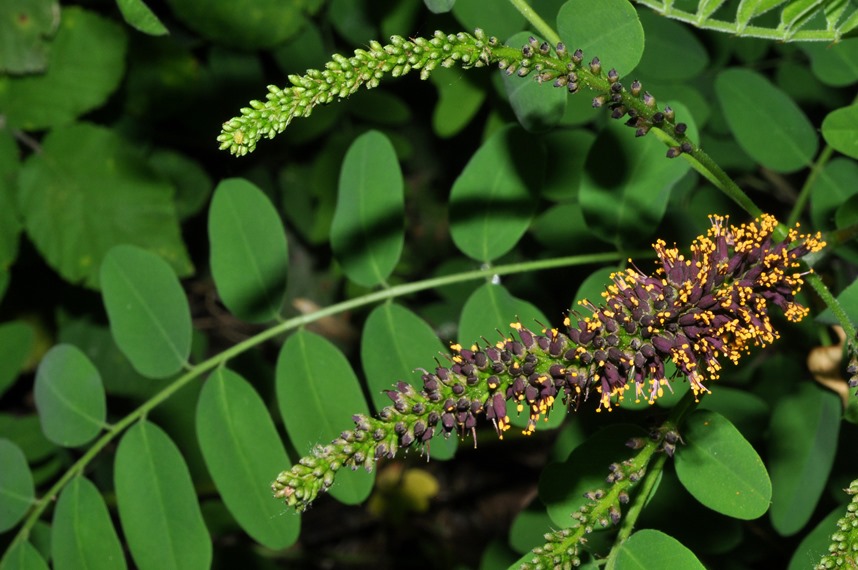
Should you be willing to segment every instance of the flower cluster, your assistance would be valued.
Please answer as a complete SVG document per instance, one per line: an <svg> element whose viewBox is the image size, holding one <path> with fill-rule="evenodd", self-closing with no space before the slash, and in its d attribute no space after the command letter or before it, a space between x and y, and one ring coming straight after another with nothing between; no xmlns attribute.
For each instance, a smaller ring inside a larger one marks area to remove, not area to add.
<svg viewBox="0 0 858 570"><path fill-rule="evenodd" d="M343 466L371 468L378 457L393 457L400 448L422 443L426 447L436 432L474 434L478 415L485 414L501 437L510 427L510 410L529 415L525 434L532 432L540 418L546 417L558 400L574 408L591 396L598 397L598 410L609 410L629 392L652 403L661 396L670 379L666 375L666 362L674 362L679 375L687 378L695 395L707 391L706 382L718 378L724 358L735 363L754 346L765 346L778 338L768 314L773 305L781 309L789 320L800 321L808 312L794 300L804 281L798 267L800 258L825 246L819 235L801 235L794 229L781 241L773 237L778 224L772 216L766 215L750 223L731 227L725 218L713 216L708 234L695 239L687 255L659 240L654 246L659 262L651 276L635 268L614 274L600 307L583 301L590 314L573 313L566 319L564 331L549 328L536 333L519 323L512 323L516 334L493 345L453 346L452 365L422 374L422 391L403 381L387 393L393 402L374 418L355 415L355 429L347 431L329 445L317 447L290 470L280 474L273 485L275 496L302 510L333 482L334 473Z"/></svg>
<svg viewBox="0 0 858 570"><path fill-rule="evenodd" d="M240 115L225 122L217 139L221 148L241 157L254 150L258 141L264 137L271 138L284 131L295 117L308 117L315 107L351 96L362 86L374 89L386 74L397 77L419 69L421 79L426 79L435 68L461 65L466 68L496 64L509 75L516 74L521 77L533 75L540 83L546 82L575 94L583 86L599 93L593 100L593 107L609 106L613 118L629 117L626 124L636 129L636 136L644 136L654 127L666 132L675 142L666 155L672 158L684 152L695 152L695 145L685 136L686 124L674 122L674 113L669 107L659 110L654 97L642 89L641 83L635 79L626 90L614 68L604 71L598 56L585 63L583 50L569 51L562 42L554 46L531 37L528 43L519 49L501 45L498 40L477 29L473 35L465 33L446 34L437 30L431 38L392 36L388 45L371 40L367 49L357 49L351 58L335 54L322 70L309 69L304 75L288 75L289 86L282 88L269 84L265 101L254 100L240 110Z"/></svg>

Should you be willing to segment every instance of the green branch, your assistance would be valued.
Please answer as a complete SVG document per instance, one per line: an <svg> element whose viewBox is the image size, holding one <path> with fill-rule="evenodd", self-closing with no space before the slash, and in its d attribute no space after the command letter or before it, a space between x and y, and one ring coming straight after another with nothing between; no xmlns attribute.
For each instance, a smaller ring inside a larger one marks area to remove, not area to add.
<svg viewBox="0 0 858 570"><path fill-rule="evenodd" d="M395 286L327 307L306 315L291 318L269 328L194 366L140 406L116 423L93 444L35 503L10 546L28 538L30 530L47 507L53 503L65 485L78 475L82 474L91 461L112 441L126 429L151 411L189 383L233 358L271 339L290 331L327 317L384 301L447 285L481 279L488 279L494 276L528 272L563 267L614 262L627 257L629 253L599 253L510 264L454 274ZM632 255L647 256L646 252L636 252Z"/></svg>

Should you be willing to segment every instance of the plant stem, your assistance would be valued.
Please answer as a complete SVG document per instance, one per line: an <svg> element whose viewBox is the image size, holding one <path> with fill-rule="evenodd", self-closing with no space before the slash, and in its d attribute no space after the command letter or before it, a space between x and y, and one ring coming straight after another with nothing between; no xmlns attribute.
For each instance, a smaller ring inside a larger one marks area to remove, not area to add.
<svg viewBox="0 0 858 570"><path fill-rule="evenodd" d="M536 11L524 0L508 0L525 18L534 28L537 32L544 36L544 39L554 46L562 41L560 37L555 30L543 20Z"/></svg>
<svg viewBox="0 0 858 570"><path fill-rule="evenodd" d="M836 42L841 40L841 34L837 29L831 30L817 29L793 31L789 28L777 29L751 25L742 25L738 22L733 22L703 17L697 14L672 7L673 2L663 2L656 0L633 0L637 3L648 7L666 17L684 22L700 29L711 30L730 34L734 36L760 38L778 42L815 41Z"/></svg>
<svg viewBox="0 0 858 570"><path fill-rule="evenodd" d="M786 224L787 226L792 227L797 223L809 198L810 192L821 172L830 159L833 154L834 150L830 145L826 145L812 166L811 171L804 183L797 199L792 209Z"/></svg>
<svg viewBox="0 0 858 570"><path fill-rule="evenodd" d="M633 532L636 522L655 487L666 462L667 453L654 454L655 459L647 469L644 479L636 493L635 498L622 520L622 525L614 542L608 559L615 555L618 549ZM693 393L688 391L672 410L670 416L661 427L660 432L678 431L687 414L694 408L697 402Z"/></svg>
<svg viewBox="0 0 858 570"><path fill-rule="evenodd" d="M106 446L128 427L143 417L190 382L242 353L284 333L326 317L383 301L442 286L473 280L490 278L497 276L570 266L615 262L628 256L628 252L607 252L509 264L413 282L384 289L324 308L307 315L303 315L285 320L233 346L193 367L111 427L67 470L35 504L13 540L10 548L19 542L28 538L30 530L44 511L56 498L65 485L74 477L83 473L86 467L98 454ZM645 252L632 252L634 256L646 257Z"/></svg>

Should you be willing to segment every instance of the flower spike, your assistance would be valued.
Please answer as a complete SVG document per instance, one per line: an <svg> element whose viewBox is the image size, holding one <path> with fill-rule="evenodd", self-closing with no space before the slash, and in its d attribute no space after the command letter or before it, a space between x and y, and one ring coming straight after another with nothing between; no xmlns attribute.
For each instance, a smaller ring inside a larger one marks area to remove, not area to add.
<svg viewBox="0 0 858 570"><path fill-rule="evenodd" d="M570 313L563 331L545 328L536 333L518 322L510 324L515 334L492 345L453 346L452 365L422 374L423 388L419 391L404 381L386 392L393 402L375 417L354 416L355 426L328 445L317 447L290 470L281 473L273 484L274 495L302 511L333 482L334 473L344 466L371 469L376 459L394 457L398 449L421 443L427 451L429 441L439 432L474 436L478 415L485 414L501 437L510 427L510 410L529 417L523 433L532 434L539 420L547 417L558 400L572 408L596 394L598 410L610 410L629 393L653 403L670 386L665 364L673 361L680 376L686 377L695 396L709 391L707 383L719 377L724 359L735 363L754 346L767 346L779 337L768 315L773 306L781 309L789 321L800 321L809 311L794 300L804 282L799 261L807 253L819 251L825 245L819 234L803 235L793 228L783 241L772 236L778 224L774 217L766 214L749 223L731 227L727 217L711 216L708 233L695 239L687 254L659 239L653 246L658 258L656 271L649 275L634 267L614 274L599 308L585 300L581 304L590 314Z"/></svg>

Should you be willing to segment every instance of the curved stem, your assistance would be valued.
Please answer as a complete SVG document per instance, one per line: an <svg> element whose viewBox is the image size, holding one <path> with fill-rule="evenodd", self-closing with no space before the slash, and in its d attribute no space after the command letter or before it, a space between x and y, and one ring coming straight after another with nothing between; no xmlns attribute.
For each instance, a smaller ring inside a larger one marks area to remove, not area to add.
<svg viewBox="0 0 858 570"><path fill-rule="evenodd" d="M491 278L497 276L562 267L613 262L627 257L627 252L607 252L509 264L413 282L384 289L321 309L310 314L287 319L233 346L193 367L111 427L67 470L35 504L13 540L10 547L29 536L29 531L47 507L71 479L82 473L99 452L128 427L143 417L193 380L246 351L272 338L323 318L360 307L426 290L466 281ZM636 256L645 257L648 253L632 252Z"/></svg>
<svg viewBox="0 0 858 570"><path fill-rule="evenodd" d="M809 198L810 192L823 169L830 159L833 154L834 150L830 145L826 145L815 162L811 167L811 171L804 183L793 207L786 223L788 227L793 227L797 223L806 204Z"/></svg>
<svg viewBox="0 0 858 570"><path fill-rule="evenodd" d="M525 18L534 28L537 32L543 36L546 41L555 46L562 41L560 37L554 29L542 19L540 15L524 0L508 0Z"/></svg>

